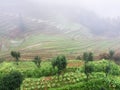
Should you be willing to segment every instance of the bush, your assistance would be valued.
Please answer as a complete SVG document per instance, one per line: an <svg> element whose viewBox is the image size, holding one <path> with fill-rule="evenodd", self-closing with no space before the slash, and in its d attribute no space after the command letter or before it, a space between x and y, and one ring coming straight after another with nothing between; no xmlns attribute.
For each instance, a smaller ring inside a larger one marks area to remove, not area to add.
<svg viewBox="0 0 120 90"><path fill-rule="evenodd" d="M112 60L115 53L115 51L114 50L110 50L109 53L109 59L111 59Z"/></svg>
<svg viewBox="0 0 120 90"><path fill-rule="evenodd" d="M11 56L16 59L16 64L18 65L19 58L21 57L20 52L12 51L11 52Z"/></svg>
<svg viewBox="0 0 120 90"><path fill-rule="evenodd" d="M88 64L85 64L84 68L84 72L87 78L88 81L89 76L93 71L93 66L92 66L87 63Z"/></svg>
<svg viewBox="0 0 120 90"><path fill-rule="evenodd" d="M87 64L91 66L92 68L93 66L93 72L105 72L106 68L106 65L107 67L109 65L109 61L105 60L102 60L98 61L90 62ZM120 66L116 64L113 62L111 62L111 64L110 69L111 69L109 73L113 75L120 75ZM82 67L82 72L84 72L84 67Z"/></svg>
<svg viewBox="0 0 120 90"><path fill-rule="evenodd" d="M9 74L3 77L0 81L0 90L17 90L15 89L20 88L21 83L22 85L23 78L22 74L18 72L14 71L15 72L12 72Z"/></svg>
<svg viewBox="0 0 120 90"><path fill-rule="evenodd" d="M93 61L93 53L91 52L89 52L88 60L91 61Z"/></svg>
<svg viewBox="0 0 120 90"><path fill-rule="evenodd" d="M62 71L66 69L67 63L66 57L63 55L59 55L61 56L58 56L55 58L53 60L51 64L52 64L53 68L57 67L58 71L58 75L61 74Z"/></svg>
<svg viewBox="0 0 120 90"><path fill-rule="evenodd" d="M84 52L83 55L83 59L85 62L92 61L93 61L93 53L91 52Z"/></svg>
<svg viewBox="0 0 120 90"><path fill-rule="evenodd" d="M35 56L34 60L33 61L38 68L40 67L41 59L39 56Z"/></svg>

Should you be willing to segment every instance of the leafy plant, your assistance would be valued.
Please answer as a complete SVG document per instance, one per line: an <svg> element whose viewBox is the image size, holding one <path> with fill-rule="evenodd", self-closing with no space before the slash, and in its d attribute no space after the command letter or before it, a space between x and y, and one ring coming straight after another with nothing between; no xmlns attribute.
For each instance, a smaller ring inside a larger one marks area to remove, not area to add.
<svg viewBox="0 0 120 90"><path fill-rule="evenodd" d="M33 61L39 69L40 66L41 60L42 59L38 56L35 56L34 60Z"/></svg>
<svg viewBox="0 0 120 90"><path fill-rule="evenodd" d="M22 85L23 78L22 74L18 72L14 71L15 72L12 72L9 74L3 77L0 81L0 90L17 90L15 89L20 88L21 83Z"/></svg>
<svg viewBox="0 0 120 90"><path fill-rule="evenodd" d="M20 56L20 52L12 51L11 52L11 56L15 58L16 59L16 63L18 66L18 62L21 55Z"/></svg>
<svg viewBox="0 0 120 90"><path fill-rule="evenodd" d="M52 64L53 68L57 67L58 69L58 75L60 75L63 70L66 69L67 63L66 57L63 55L59 55L61 56L58 56L55 58L54 59L52 62Z"/></svg>
<svg viewBox="0 0 120 90"><path fill-rule="evenodd" d="M112 60L115 53L115 51L114 50L110 50L109 52L109 56L110 60Z"/></svg>

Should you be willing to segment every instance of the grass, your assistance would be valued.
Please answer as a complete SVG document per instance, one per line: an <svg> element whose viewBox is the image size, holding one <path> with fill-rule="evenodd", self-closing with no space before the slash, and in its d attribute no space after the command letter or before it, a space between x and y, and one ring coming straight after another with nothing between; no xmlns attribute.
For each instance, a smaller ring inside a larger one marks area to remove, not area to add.
<svg viewBox="0 0 120 90"><path fill-rule="evenodd" d="M86 51L92 51L97 55L102 52L105 52L110 50L108 49L118 50L119 48L119 46L120 40L116 39L96 40L98 39L81 39L83 38L75 40L64 36L54 35L55 36L50 35L40 34L35 34L30 36L21 44L21 45L17 47L12 47L12 45L9 49L9 51L0 51L0 56L3 57L7 57L12 50L16 50L19 51L26 56L34 56L34 53L38 53L36 54L41 55L41 57L45 58L49 58L50 54L54 54L52 55L59 54L71 55L76 56L78 54L80 54ZM47 54L44 56L42 56L42 54ZM31 58L30 58L28 59L33 59ZM101 49L98 49L99 48Z"/></svg>

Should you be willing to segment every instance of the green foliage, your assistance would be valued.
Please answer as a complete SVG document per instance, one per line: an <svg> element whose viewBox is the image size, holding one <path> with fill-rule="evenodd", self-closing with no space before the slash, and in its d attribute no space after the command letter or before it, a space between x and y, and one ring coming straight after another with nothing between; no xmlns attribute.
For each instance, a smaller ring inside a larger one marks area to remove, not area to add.
<svg viewBox="0 0 120 90"><path fill-rule="evenodd" d="M1 77L0 84L0 90L17 90L15 89L20 88L21 83L22 85L23 78L22 74L18 72L14 71L14 72L9 73L11 74L5 75L2 79Z"/></svg>
<svg viewBox="0 0 120 90"><path fill-rule="evenodd" d="M40 66L41 60L42 59L38 56L35 56L34 60L33 61L39 69Z"/></svg>
<svg viewBox="0 0 120 90"><path fill-rule="evenodd" d="M57 66L57 62L56 58L53 58L51 63L53 68L55 69L56 64Z"/></svg>
<svg viewBox="0 0 120 90"><path fill-rule="evenodd" d="M88 64L85 64L84 71L84 72L87 77L87 81L89 77L89 73L90 75L93 71L93 67Z"/></svg>
<svg viewBox="0 0 120 90"><path fill-rule="evenodd" d="M11 52L11 56L15 58L17 63L18 66L18 62L20 57L20 52L12 51Z"/></svg>
<svg viewBox="0 0 120 90"><path fill-rule="evenodd" d="M107 78L107 76L110 72L111 69L109 65L107 65L105 69L106 76Z"/></svg>
<svg viewBox="0 0 120 90"><path fill-rule="evenodd" d="M57 56L57 57L53 59L52 64L53 68L57 67L58 69L58 74L60 74L65 68L66 70L67 62L66 57L63 55L59 55L61 56Z"/></svg>
<svg viewBox="0 0 120 90"><path fill-rule="evenodd" d="M89 56L87 52L84 52L83 55L83 60L86 62L88 62L88 56Z"/></svg>
<svg viewBox="0 0 120 90"><path fill-rule="evenodd" d="M99 61L95 61L87 63L89 66L93 67L93 72L106 72L106 67L109 66L109 61L107 60L101 60ZM120 66L116 64L113 62L111 62L110 70L109 74L116 75L120 75ZM81 72L84 72L84 68L83 66Z"/></svg>
<svg viewBox="0 0 120 90"><path fill-rule="evenodd" d="M80 81L84 81L85 76L82 72L81 74L79 73L80 74L76 73L65 73L64 75L60 75L59 77L59 81L57 76L49 77L43 77L39 79L31 78L26 79L23 83L23 86L21 86L25 89L26 88L27 89L33 90L35 89L31 89L33 88L31 87L38 88L39 85L39 90L45 90L46 87L47 89L50 88L59 87L70 84L74 84L80 82Z"/></svg>
<svg viewBox="0 0 120 90"><path fill-rule="evenodd" d="M115 52L114 50L110 50L109 53L109 58L112 59L113 59L113 54L114 56Z"/></svg>
<svg viewBox="0 0 120 90"><path fill-rule="evenodd" d="M93 61L93 53L91 52L87 53L89 52L84 52L83 55L83 59L85 62L85 63L89 61Z"/></svg>
<svg viewBox="0 0 120 90"><path fill-rule="evenodd" d="M89 52L88 60L91 61L93 61L93 53L91 52Z"/></svg>
<svg viewBox="0 0 120 90"><path fill-rule="evenodd" d="M54 88L48 89L51 90L119 90L120 88L120 78L118 77L113 77L109 76L108 78L101 76L98 77L100 78L96 77L94 78L89 80L88 82L82 81L75 84L67 85L61 86L63 87Z"/></svg>
<svg viewBox="0 0 120 90"><path fill-rule="evenodd" d="M5 74L10 72L8 71L11 71L16 70L21 72L26 78L23 82L22 87L21 85L22 90L46 90L44 89L51 90L103 90L101 89L108 90L114 90L115 87L115 90L119 90L120 86L120 77L119 79L120 71L120 66L111 61L111 64L110 71L108 70L107 72L106 67L109 66L109 62L108 60L92 61L88 61L88 62L84 64L83 61L74 60L70 61L68 61L68 66L66 69L66 72L61 74L60 76L59 74L59 81L57 75L58 71L58 67L56 66L58 62L57 60L61 60L61 57L57 58L56 56L52 62L55 60L55 68L51 65L51 61L45 61L41 62L41 68L37 68L35 64L32 62L18 62L21 64L17 65L12 62L6 62L0 63L0 79L1 79L7 75ZM86 75L88 75L89 79L86 83ZM106 76L105 69L107 73L108 71L109 73L109 74L106 78L105 74ZM68 69L74 69L72 70L67 72ZM3 80L0 81L1 83ZM80 64L78 63L81 62ZM76 65L78 66L73 66ZM2 90L1 88L0 90ZM46 76L48 77L45 77ZM2 84L0 86L1 86Z"/></svg>
<svg viewBox="0 0 120 90"><path fill-rule="evenodd" d="M57 69L53 69L52 67L47 67L44 69L40 69L38 68L34 70L28 70L24 72L23 73L24 76L28 78L39 78L43 76L52 76L57 74Z"/></svg>
<svg viewBox="0 0 120 90"><path fill-rule="evenodd" d="M85 52L84 54L83 52L83 58L85 62L84 67L84 72L86 75L88 81L89 75L90 74L91 74L93 70L93 67L88 64L89 61L93 61L93 53L91 52L87 53L89 52Z"/></svg>

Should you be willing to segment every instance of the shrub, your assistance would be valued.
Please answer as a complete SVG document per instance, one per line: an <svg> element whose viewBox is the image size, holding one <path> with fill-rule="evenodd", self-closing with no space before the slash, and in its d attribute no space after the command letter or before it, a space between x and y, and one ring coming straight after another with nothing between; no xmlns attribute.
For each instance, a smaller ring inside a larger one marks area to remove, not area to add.
<svg viewBox="0 0 120 90"><path fill-rule="evenodd" d="M93 61L93 53L91 52L87 53L89 52L84 52L83 55L83 60L86 61L84 62Z"/></svg>
<svg viewBox="0 0 120 90"><path fill-rule="evenodd" d="M17 90L15 89L20 88L21 83L22 85L23 78L22 74L18 72L14 71L15 72L12 72L9 74L3 77L0 82L0 90Z"/></svg>
<svg viewBox="0 0 120 90"><path fill-rule="evenodd" d="M92 67L93 67L93 72L105 72L106 71L106 67L109 66L109 61L107 60L99 60L101 61L97 61L86 63L89 65ZM109 73L109 74L116 75L120 75L120 66L113 62L111 62L111 64L110 69L111 69ZM84 72L84 68L83 66L81 72Z"/></svg>
<svg viewBox="0 0 120 90"><path fill-rule="evenodd" d="M83 55L83 60L86 62L88 62L88 58L89 56L87 52L84 52Z"/></svg>
<svg viewBox="0 0 120 90"><path fill-rule="evenodd" d="M52 64L53 68L57 67L58 69L58 75L62 73L61 72L65 69L66 69L67 63L66 57L63 55L59 55L61 56L57 56L57 57L53 59Z"/></svg>
<svg viewBox="0 0 120 90"><path fill-rule="evenodd" d="M91 61L93 61L93 53L91 52L89 52L88 60Z"/></svg>
<svg viewBox="0 0 120 90"><path fill-rule="evenodd" d="M11 52L11 56L15 58L16 59L16 63L18 66L18 62L20 57L20 52L12 51Z"/></svg>
<svg viewBox="0 0 120 90"><path fill-rule="evenodd" d="M34 60L33 61L39 69L40 66L41 60L42 59L38 56L35 56Z"/></svg>
<svg viewBox="0 0 120 90"><path fill-rule="evenodd" d="M115 51L114 50L110 50L109 53L109 59L111 59L112 60L115 53Z"/></svg>
<svg viewBox="0 0 120 90"><path fill-rule="evenodd" d="M86 76L88 81L89 75L90 74L93 72L93 66L89 65L90 64L85 64L84 71L84 72Z"/></svg>

